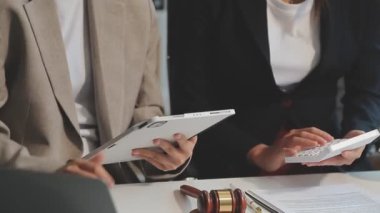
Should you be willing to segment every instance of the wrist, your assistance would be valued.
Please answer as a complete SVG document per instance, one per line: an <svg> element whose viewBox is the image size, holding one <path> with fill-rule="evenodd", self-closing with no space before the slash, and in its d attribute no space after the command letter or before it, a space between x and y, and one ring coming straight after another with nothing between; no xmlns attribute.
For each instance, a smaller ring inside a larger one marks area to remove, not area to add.
<svg viewBox="0 0 380 213"><path fill-rule="evenodd" d="M285 164L285 156L281 149L276 146L270 146L263 144L259 144L254 147L249 151L247 156L250 163L254 164L255 165L268 172L272 172L276 171L280 168Z"/></svg>
<svg viewBox="0 0 380 213"><path fill-rule="evenodd" d="M250 149L247 155L247 158L250 163L257 165L259 165L261 160L265 155L266 150L268 149L268 145L264 144L259 144Z"/></svg>

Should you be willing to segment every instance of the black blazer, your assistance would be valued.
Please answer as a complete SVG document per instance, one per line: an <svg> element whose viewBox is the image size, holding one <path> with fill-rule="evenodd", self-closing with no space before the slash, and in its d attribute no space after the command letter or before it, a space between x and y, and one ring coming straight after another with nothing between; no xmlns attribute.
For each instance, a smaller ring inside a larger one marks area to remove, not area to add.
<svg viewBox="0 0 380 213"><path fill-rule="evenodd" d="M321 30L321 58L319 64L292 92L284 93L276 85L271 68L268 38L266 6L266 0L193 0L188 20L183 22L183 39L186 44L178 52L176 70L171 73L171 83L172 109L174 113L232 108L236 109L236 116L204 134L200 136L198 146L195 151L194 162L205 171L207 177L222 176L238 176L255 174L256 170L246 164L245 156L249 149L259 143L272 144L281 128L289 129L315 126L330 133L336 137L340 137L350 130L357 129L368 131L380 126L380 0L357 1L353 0L328 0L328 6L323 8L320 15ZM344 106L342 122L338 119L336 107L337 83L343 76L345 84L345 95L342 101ZM223 168L223 173L217 171Z"/></svg>

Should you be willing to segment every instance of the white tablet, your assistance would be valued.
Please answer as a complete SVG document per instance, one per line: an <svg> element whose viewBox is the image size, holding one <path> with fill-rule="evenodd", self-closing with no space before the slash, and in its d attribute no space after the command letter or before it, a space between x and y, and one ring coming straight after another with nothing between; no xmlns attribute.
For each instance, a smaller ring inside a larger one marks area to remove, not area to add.
<svg viewBox="0 0 380 213"><path fill-rule="evenodd" d="M177 133L183 133L187 138L191 138L228 117L236 113L233 109L204 112L190 113L178 115L154 117L149 120L139 123L130 128L125 132L103 145L99 147L83 158L86 159L90 159L99 152L103 151L105 157L104 164L136 160L140 159L131 155L133 149L142 148L154 147L153 142L154 139L164 139L169 141L173 141L173 135Z"/></svg>
<svg viewBox="0 0 380 213"><path fill-rule="evenodd" d="M346 139L337 139L323 146L310 149L302 151L291 157L286 157L285 160L286 163L306 163L319 162L326 159L336 156L347 150L352 150L366 145L376 140L380 136L380 132L376 129L361 135L352 138Z"/></svg>

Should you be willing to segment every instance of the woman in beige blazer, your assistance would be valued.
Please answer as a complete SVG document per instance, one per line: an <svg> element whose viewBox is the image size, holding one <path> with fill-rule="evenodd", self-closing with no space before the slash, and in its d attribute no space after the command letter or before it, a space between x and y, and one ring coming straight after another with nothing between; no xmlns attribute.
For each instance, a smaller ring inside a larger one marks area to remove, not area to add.
<svg viewBox="0 0 380 213"><path fill-rule="evenodd" d="M113 181L101 164L101 155L90 161L79 160L83 151L80 129L73 97L69 69L57 11L57 6L54 0L0 0L0 166L6 167L51 172L60 169L64 171L90 177L103 179L111 185ZM100 144L104 143L118 135L135 123L163 113L159 85L159 35L153 7L151 0L88 0L85 6L88 22L88 37L93 80L94 101L99 139ZM143 150L135 152L157 169L148 169L148 164L140 162L137 167L144 171L145 176L156 179L173 177L179 173L190 157L197 138L188 141L180 134L177 139L179 146L175 147L163 140L158 144L167 154ZM118 176L131 177L125 172ZM74 159L66 164L69 159Z"/></svg>

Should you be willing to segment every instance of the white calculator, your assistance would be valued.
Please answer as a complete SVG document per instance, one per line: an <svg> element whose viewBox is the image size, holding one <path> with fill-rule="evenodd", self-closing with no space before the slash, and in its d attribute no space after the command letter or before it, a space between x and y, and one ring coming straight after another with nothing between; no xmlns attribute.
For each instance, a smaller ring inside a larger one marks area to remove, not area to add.
<svg viewBox="0 0 380 213"><path fill-rule="evenodd" d="M306 163L319 162L324 160L338 155L347 150L351 150L368 144L372 142L380 136L380 133L378 129L376 129L361 135L348 139L337 139L330 142L323 146L310 149L302 151L298 153L294 156L285 158L285 163Z"/></svg>

